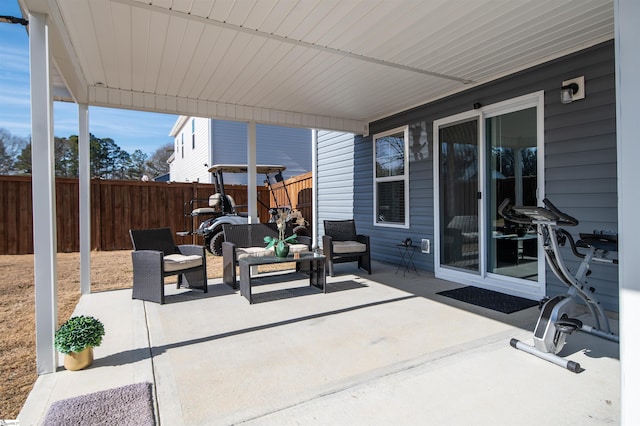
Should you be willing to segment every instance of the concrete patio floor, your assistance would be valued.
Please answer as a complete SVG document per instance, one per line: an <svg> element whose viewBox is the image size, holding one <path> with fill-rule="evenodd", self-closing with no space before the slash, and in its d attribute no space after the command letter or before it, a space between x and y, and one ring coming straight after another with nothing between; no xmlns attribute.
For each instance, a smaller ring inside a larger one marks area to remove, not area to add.
<svg viewBox="0 0 640 426"><path fill-rule="evenodd" d="M82 296L74 314L90 314L104 321L106 333L103 345L95 349L95 364L85 371L69 372L61 368L57 373L40 376L20 414L20 425L38 425L53 401L143 381L154 383L158 425L226 425L231 424L282 425L311 424L334 425L536 425L619 424L620 384L618 345L580 332L569 337L562 355L580 363L584 370L578 375L510 347L512 336L529 344L538 313L537 306L507 315L436 295L439 291L461 286L434 278L431 272L396 274L394 265L374 263L372 276L357 270L354 264L337 265L337 277L329 277L326 295L295 274L295 281L279 282L284 277L275 277L254 288L258 303L251 304L219 279L209 280L209 294L171 289L165 306L131 299L131 289Z"/></svg>

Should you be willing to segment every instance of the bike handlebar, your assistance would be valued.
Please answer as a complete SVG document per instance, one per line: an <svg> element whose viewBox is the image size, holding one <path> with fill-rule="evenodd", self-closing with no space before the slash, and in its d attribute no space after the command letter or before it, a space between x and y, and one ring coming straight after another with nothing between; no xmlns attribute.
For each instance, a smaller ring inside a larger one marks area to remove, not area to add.
<svg viewBox="0 0 640 426"><path fill-rule="evenodd" d="M573 217L560 211L551 201L546 198L543 201L546 207L516 207L508 208L511 199L507 198L498 206L498 213L506 219L512 222L522 224L533 224L535 220L537 223L554 222L558 225L577 226L579 221Z"/></svg>
<svg viewBox="0 0 640 426"><path fill-rule="evenodd" d="M543 202L547 208L553 212L559 218L555 221L560 225L576 226L580 223L577 219L571 216L560 211L551 201L544 197Z"/></svg>
<svg viewBox="0 0 640 426"><path fill-rule="evenodd" d="M510 221L515 223L528 225L533 223L533 218L516 212L512 208L508 208L511 200L509 198L505 198L498 208L498 212L501 216Z"/></svg>

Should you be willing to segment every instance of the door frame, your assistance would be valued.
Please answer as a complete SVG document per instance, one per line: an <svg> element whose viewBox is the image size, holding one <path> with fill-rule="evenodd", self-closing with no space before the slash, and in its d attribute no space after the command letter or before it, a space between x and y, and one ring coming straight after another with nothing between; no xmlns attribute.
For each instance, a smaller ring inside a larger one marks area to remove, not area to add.
<svg viewBox="0 0 640 426"><path fill-rule="evenodd" d="M434 231L434 270L436 278L487 289L535 300L538 300L546 295L546 263L542 246L538 243L538 280L534 281L509 277L487 272L486 260L488 228L486 221L486 196L489 183L487 178L485 119L536 106L537 148L537 202L540 206L545 193L544 182L544 90L532 93L439 119L433 122L434 165L433 169ZM475 119L478 123L478 179L481 196L478 202L479 274L441 266L440 254L440 163L439 128Z"/></svg>

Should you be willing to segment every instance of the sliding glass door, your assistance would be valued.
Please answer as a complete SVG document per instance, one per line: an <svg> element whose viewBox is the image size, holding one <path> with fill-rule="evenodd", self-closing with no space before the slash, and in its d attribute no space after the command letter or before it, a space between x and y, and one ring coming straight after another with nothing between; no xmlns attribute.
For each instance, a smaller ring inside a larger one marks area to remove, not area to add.
<svg viewBox="0 0 640 426"><path fill-rule="evenodd" d="M443 266L462 269L474 272L479 272L478 194L479 188L478 174L479 166L478 133L478 119L467 120L439 128L440 171L440 261Z"/></svg>
<svg viewBox="0 0 640 426"><path fill-rule="evenodd" d="M534 226L523 226L508 222L498 214L498 207L507 197L512 205L538 205L538 195L543 193L542 165L543 103L541 92L433 122L437 149L435 179L437 196L436 223L437 229L436 276L454 281L532 298L544 295L544 265L539 259L538 235Z"/></svg>
<svg viewBox="0 0 640 426"><path fill-rule="evenodd" d="M529 108L522 110L499 115L485 119L485 126L487 150L488 189L487 194L487 212L489 231L487 241L487 272L507 276L533 280L537 280L538 254L537 233L535 227L507 222L498 213L497 208L506 198L510 199L512 205L537 205L536 195L537 187L537 172L538 160L537 151L536 108Z"/></svg>

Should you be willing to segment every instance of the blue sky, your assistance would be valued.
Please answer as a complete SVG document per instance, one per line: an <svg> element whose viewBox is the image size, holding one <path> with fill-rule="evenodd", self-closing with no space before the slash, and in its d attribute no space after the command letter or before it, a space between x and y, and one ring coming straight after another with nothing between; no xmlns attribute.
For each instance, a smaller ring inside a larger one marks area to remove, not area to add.
<svg viewBox="0 0 640 426"><path fill-rule="evenodd" d="M23 26L0 23L0 128L4 128L14 135L27 138L31 135L29 72L29 42L26 30ZM121 148L130 153L138 149L150 155L158 148L174 141L168 135L178 116L173 115L94 107L89 107L89 132L100 138L111 138ZM73 134L78 134L78 109L77 104L54 102L54 135L60 137L67 137ZM22 17L16 0L0 0L0 15Z"/></svg>

